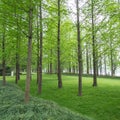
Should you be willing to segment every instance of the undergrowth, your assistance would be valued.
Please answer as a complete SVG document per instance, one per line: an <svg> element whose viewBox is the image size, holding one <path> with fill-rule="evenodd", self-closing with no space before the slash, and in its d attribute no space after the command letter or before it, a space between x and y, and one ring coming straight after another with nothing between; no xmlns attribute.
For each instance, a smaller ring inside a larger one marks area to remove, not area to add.
<svg viewBox="0 0 120 120"><path fill-rule="evenodd" d="M54 102L36 98L31 97L31 99L29 103L27 104L24 103L24 92L21 91L17 86L12 84L8 84L5 86L2 85L2 82L0 82L0 120L90 120L89 118L72 112L66 108L62 108L60 107L55 103Z"/></svg>

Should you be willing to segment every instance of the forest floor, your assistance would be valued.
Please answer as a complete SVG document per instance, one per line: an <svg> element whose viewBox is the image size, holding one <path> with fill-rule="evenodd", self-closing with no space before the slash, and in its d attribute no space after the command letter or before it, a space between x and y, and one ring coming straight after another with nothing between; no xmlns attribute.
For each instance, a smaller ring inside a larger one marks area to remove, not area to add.
<svg viewBox="0 0 120 120"><path fill-rule="evenodd" d="M54 102L46 100L40 98L32 97L31 95L29 103L25 104L24 101L24 92L16 85L8 83L4 86L2 85L2 81L0 81L0 120L93 120L85 116L77 114L77 113L71 111L66 108L61 107Z"/></svg>
<svg viewBox="0 0 120 120"><path fill-rule="evenodd" d="M77 95L78 93L78 80L77 76L73 76L65 75L62 76L63 82L63 87L62 89L58 89L57 86L57 75L53 75L45 74L43 75L42 94L40 95L39 96L37 92L36 75L34 75L32 76L31 87L31 95L36 97L39 98L43 98L49 100L55 101L57 103L61 106L66 107L73 111L77 112L95 119L96 120L120 120L120 80L118 79L102 78L98 78L98 87L92 87L92 78L90 77L83 77L83 89L82 91L83 93L81 97ZM18 84L24 92L25 86L25 76L21 76L21 79ZM14 79L16 78L10 77L6 78L10 81L14 82Z"/></svg>

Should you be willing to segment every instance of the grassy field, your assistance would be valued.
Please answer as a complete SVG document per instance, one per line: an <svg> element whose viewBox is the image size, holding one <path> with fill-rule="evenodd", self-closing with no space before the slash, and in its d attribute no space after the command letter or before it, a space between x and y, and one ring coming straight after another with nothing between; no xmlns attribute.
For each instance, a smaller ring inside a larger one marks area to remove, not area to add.
<svg viewBox="0 0 120 120"><path fill-rule="evenodd" d="M57 76L55 75L45 75L47 74L43 75L43 85L42 94L40 95L38 95L37 90L36 79L36 75L34 75L32 76L31 87L31 95L35 96L39 98L43 98L48 100L52 100L59 104L60 105L68 108L71 110L93 118L96 120L120 120L120 80L118 79L116 79L98 78L98 87L94 88L92 86L92 78L90 77L83 77L83 96L81 97L77 96L78 91L78 87L77 82L78 84L77 76L69 76L63 75L63 87L62 89L58 89L57 86ZM22 89L23 91L25 88L25 76L22 76L21 79L18 84ZM7 79L8 81L12 81L15 79L11 77L8 77Z"/></svg>
<svg viewBox="0 0 120 120"><path fill-rule="evenodd" d="M59 105L54 102L31 96L30 99L29 103L25 104L24 103L24 93L17 85L8 83L4 86L3 87L1 79L0 81L0 120L94 120L82 115L76 114L78 113L73 112L68 109L59 106Z"/></svg>

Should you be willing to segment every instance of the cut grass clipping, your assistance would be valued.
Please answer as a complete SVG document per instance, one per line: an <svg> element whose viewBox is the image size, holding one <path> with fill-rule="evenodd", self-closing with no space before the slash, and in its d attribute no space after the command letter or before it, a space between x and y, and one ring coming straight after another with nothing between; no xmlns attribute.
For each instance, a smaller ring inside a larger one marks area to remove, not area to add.
<svg viewBox="0 0 120 120"><path fill-rule="evenodd" d="M31 97L31 101L27 104L24 104L24 94L16 85L10 84L5 85L7 86L2 86L2 82L0 80L0 120L90 120L89 118L72 112L69 110L68 109L59 107L57 104L51 101L48 101L41 99Z"/></svg>

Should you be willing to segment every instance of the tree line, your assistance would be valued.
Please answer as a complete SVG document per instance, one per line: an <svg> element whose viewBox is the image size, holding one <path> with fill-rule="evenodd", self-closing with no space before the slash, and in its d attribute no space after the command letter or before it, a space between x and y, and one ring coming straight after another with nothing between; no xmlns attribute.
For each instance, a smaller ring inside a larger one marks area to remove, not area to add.
<svg viewBox="0 0 120 120"><path fill-rule="evenodd" d="M2 64L3 80L3 84L6 85L6 72L5 68L7 64L12 67L16 72L16 76L15 80L16 84L20 78L20 71L26 68L26 79L25 98L25 102L29 102L29 96L31 76L31 70L35 70L37 73L38 93L40 94L42 91L42 75L43 71L50 73L57 73L58 79L58 88L62 88L62 72L71 73L78 73L78 95L81 96L82 94L82 74L93 74L93 87L97 86L97 75L109 75L114 76L116 71L119 67L119 58L120 26L120 5L119 1L113 0L85 0L83 1L75 0L71 8L69 5L69 1L61 0L25 0L27 1L21 0L0 0L0 47L1 45L0 54L0 64Z"/></svg>

